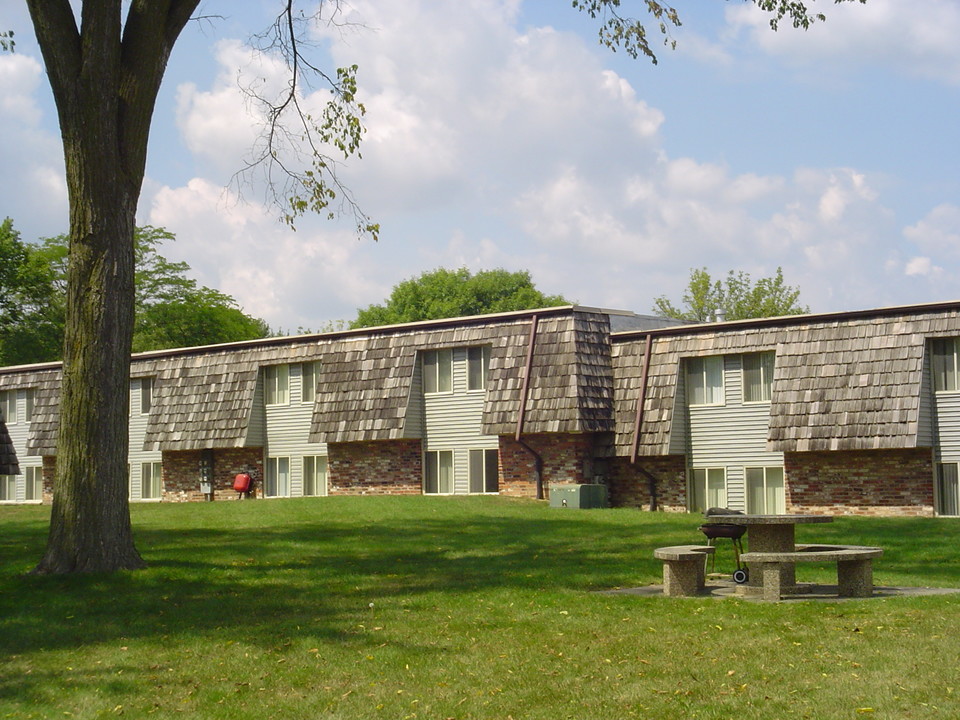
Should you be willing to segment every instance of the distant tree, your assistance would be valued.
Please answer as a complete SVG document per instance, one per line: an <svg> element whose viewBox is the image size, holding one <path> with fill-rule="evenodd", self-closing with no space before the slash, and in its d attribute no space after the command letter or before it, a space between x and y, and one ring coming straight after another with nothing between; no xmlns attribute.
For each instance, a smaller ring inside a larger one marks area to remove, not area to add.
<svg viewBox="0 0 960 720"><path fill-rule="evenodd" d="M187 275L191 268L184 262L171 262L158 253L160 243L174 240L175 236L165 229L148 226L135 229L135 316L132 348L134 352L249 340L270 335L270 329L264 321L244 314L233 297L201 285ZM22 243L9 218L0 227L0 364L7 365L60 360L62 352L66 311L68 239L65 235L44 239L37 245Z"/></svg>
<svg viewBox="0 0 960 720"><path fill-rule="evenodd" d="M654 311L661 316L692 322L703 322L715 320L719 312L728 320L801 314L809 312L809 308L798 304L800 292L799 288L786 285L783 278L782 269L778 267L775 276L768 278L761 278L753 283L748 273L729 271L725 280L713 280L706 268L692 269L689 283L682 298L683 309L677 308L665 295L655 299Z"/></svg>
<svg viewBox="0 0 960 720"><path fill-rule="evenodd" d="M424 320L513 311L569 304L563 297L546 295L535 288L528 271L509 272L503 269L481 271L473 275L465 268L450 270L441 268L401 282L395 286L386 302L359 310L357 317L349 326L356 328L412 322Z"/></svg>
<svg viewBox="0 0 960 720"><path fill-rule="evenodd" d="M7 52L13 52L15 47L14 35L14 31L2 31L0 34L0 51Z"/></svg>

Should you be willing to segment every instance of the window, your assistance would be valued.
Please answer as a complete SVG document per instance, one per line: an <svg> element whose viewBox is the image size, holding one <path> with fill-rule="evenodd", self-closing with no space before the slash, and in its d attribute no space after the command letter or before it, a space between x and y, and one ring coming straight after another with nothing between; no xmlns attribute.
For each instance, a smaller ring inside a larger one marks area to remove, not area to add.
<svg viewBox="0 0 960 720"><path fill-rule="evenodd" d="M939 463L937 470L937 514L955 516L960 515L960 482L960 475L957 463Z"/></svg>
<svg viewBox="0 0 960 720"><path fill-rule="evenodd" d="M29 389L25 391L25 398L24 421L28 423L32 421L34 405L34 389Z"/></svg>
<svg viewBox="0 0 960 720"><path fill-rule="evenodd" d="M690 358L686 360L687 372L687 397L690 405L721 405L724 401L723 370L723 356L710 356L712 357Z"/></svg>
<svg viewBox="0 0 960 720"><path fill-rule="evenodd" d="M301 400L303 403L314 402L316 395L316 388L318 380L319 362L301 363Z"/></svg>
<svg viewBox="0 0 960 720"><path fill-rule="evenodd" d="M265 483L265 495L268 497L289 497L290 491L289 457L273 457L267 459Z"/></svg>
<svg viewBox="0 0 960 720"><path fill-rule="evenodd" d="M320 496L326 494L327 469L327 456L305 456L303 459L303 496Z"/></svg>
<svg viewBox="0 0 960 720"><path fill-rule="evenodd" d="M958 391L958 385L958 338L939 338L931 341L932 368L933 374L934 390L939 392L944 391Z"/></svg>
<svg viewBox="0 0 960 720"><path fill-rule="evenodd" d="M471 449L469 453L469 487L471 493L495 493L499 491L498 472L498 449L481 449L477 450Z"/></svg>
<svg viewBox="0 0 960 720"><path fill-rule="evenodd" d="M41 501L43 498L43 488L42 467L24 467L25 481L25 500L30 501Z"/></svg>
<svg viewBox="0 0 960 720"><path fill-rule="evenodd" d="M783 514L785 509L784 472L783 467L767 467L763 468L746 468L747 512L753 514Z"/></svg>
<svg viewBox="0 0 960 720"><path fill-rule="evenodd" d="M743 355L743 384L744 402L770 402L772 393L772 383L774 367L775 353L771 352L763 352Z"/></svg>
<svg viewBox="0 0 960 720"><path fill-rule="evenodd" d="M16 476L12 475L0 475L0 502L12 502L16 500Z"/></svg>
<svg viewBox="0 0 960 720"><path fill-rule="evenodd" d="M148 462L141 464L141 498L146 499L160 499L162 492L162 462Z"/></svg>
<svg viewBox="0 0 960 720"><path fill-rule="evenodd" d="M268 405L284 405L289 403L289 365L277 365L264 367L265 403Z"/></svg>
<svg viewBox="0 0 960 720"><path fill-rule="evenodd" d="M690 469L689 484L689 511L694 512L702 512L711 507L726 507L726 493L725 468L709 468L707 469Z"/></svg>
<svg viewBox="0 0 960 720"><path fill-rule="evenodd" d="M153 382L152 378L141 378L140 383L140 414L144 415L149 414L152 404Z"/></svg>
<svg viewBox="0 0 960 720"><path fill-rule="evenodd" d="M488 345L481 347L473 347L467 348L467 363L468 367L467 380L467 387L468 391L477 390L482 390L486 388L486 381L489 365L490 349Z"/></svg>
<svg viewBox="0 0 960 720"><path fill-rule="evenodd" d="M16 424L17 420L17 394L15 390L6 391L0 392L0 414L8 425Z"/></svg>
<svg viewBox="0 0 960 720"><path fill-rule="evenodd" d="M424 472L424 494L453 494L453 451L429 451L425 453Z"/></svg>
<svg viewBox="0 0 960 720"><path fill-rule="evenodd" d="M423 381L424 393L452 392L452 349L447 349L427 351L423 352Z"/></svg>

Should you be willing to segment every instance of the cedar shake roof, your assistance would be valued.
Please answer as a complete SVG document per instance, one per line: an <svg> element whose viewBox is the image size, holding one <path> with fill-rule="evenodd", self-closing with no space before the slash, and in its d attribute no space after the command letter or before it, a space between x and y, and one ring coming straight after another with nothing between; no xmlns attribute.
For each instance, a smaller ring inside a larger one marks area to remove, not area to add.
<svg viewBox="0 0 960 720"><path fill-rule="evenodd" d="M797 316L672 328L644 333L625 333L612 335L617 454L630 455L647 334L653 338L644 415L637 454L662 456L668 452L677 384L682 358L776 350L767 449L773 451L843 450L917 447L918 440L922 379L927 338L960 336L960 303L954 302L851 313Z"/></svg>
<svg viewBox="0 0 960 720"><path fill-rule="evenodd" d="M13 443L3 419L3 415L0 411L0 475L16 475L20 473L18 461Z"/></svg>
<svg viewBox="0 0 960 720"><path fill-rule="evenodd" d="M310 439L323 443L403 438L414 370L419 351L436 348L491 345L491 354L482 432L494 435L515 433L532 316L539 317L524 427L524 433L612 431L612 398L610 361L609 316L598 309L563 307L406 324L287 338L274 338L213 346L141 353L131 358L130 378L152 377L152 403L143 448L147 450L188 450L245 446L261 366L320 360L319 379ZM34 414L28 446L30 455L55 455L61 372L59 363L0 369L0 389L30 387L35 389Z"/></svg>

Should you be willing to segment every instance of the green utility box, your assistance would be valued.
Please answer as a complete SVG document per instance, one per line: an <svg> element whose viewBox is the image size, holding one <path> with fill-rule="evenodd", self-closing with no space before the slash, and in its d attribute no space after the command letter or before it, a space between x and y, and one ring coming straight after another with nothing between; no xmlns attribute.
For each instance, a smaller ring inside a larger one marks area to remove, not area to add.
<svg viewBox="0 0 960 720"><path fill-rule="evenodd" d="M605 485L599 484L551 484L549 496L550 507L562 508L597 509L607 507L607 489Z"/></svg>

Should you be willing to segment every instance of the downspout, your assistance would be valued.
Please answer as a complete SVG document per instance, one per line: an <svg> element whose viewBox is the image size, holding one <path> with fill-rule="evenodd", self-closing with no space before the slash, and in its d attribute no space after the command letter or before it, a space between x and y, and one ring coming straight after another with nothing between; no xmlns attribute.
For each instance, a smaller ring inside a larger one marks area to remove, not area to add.
<svg viewBox="0 0 960 720"><path fill-rule="evenodd" d="M630 463L643 475L647 478L650 497L650 511L658 510L657 489L657 478L644 468L636 465L638 454L640 434L644 417L644 411L652 350L653 339L652 334L647 334L641 378L641 385L636 410L630 456Z"/></svg>
<svg viewBox="0 0 960 720"><path fill-rule="evenodd" d="M533 448L522 439L526 415L527 399L532 371L533 356L540 317L536 314L532 314L531 323L526 360L520 396L520 404L514 440L534 458L536 481L536 499L540 500L544 499L543 476L543 459Z"/></svg>

